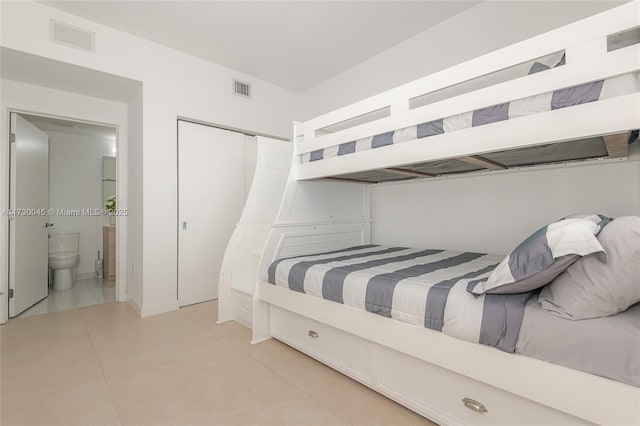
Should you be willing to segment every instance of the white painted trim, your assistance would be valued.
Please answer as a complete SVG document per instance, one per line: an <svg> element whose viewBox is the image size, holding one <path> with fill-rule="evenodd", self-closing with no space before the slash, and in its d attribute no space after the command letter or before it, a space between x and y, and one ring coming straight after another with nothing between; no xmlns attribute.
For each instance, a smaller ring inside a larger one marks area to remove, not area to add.
<svg viewBox="0 0 640 426"><path fill-rule="evenodd" d="M127 271L128 259L127 255L128 239L128 235L127 231L128 223L126 216L118 216L116 219L116 240L117 245L116 250L116 301L123 302L127 300ZM121 130L118 125L116 140L116 196L119 208L128 209L128 202L127 189L128 181L127 177L128 153L128 137L121 137Z"/></svg>
<svg viewBox="0 0 640 426"><path fill-rule="evenodd" d="M142 308L136 301L129 297L128 297L125 302L132 307L139 317L142 317Z"/></svg>
<svg viewBox="0 0 640 426"><path fill-rule="evenodd" d="M140 316L142 317L146 317L164 313L169 312L180 309L178 299L170 301L152 305L143 305L141 309ZM129 298L130 304L134 302Z"/></svg>
<svg viewBox="0 0 640 426"><path fill-rule="evenodd" d="M258 339L251 340L251 345L257 345L264 342L271 340L272 340L272 337L268 336L270 337L266 337Z"/></svg>
<svg viewBox="0 0 640 426"><path fill-rule="evenodd" d="M205 121L183 116L179 116L176 118L180 121L189 122L189 123L198 124L219 128L219 129L232 131L244 134L248 136L256 136L283 141L286 142L290 142L290 140L283 137L261 133L261 132L229 126L222 124Z"/></svg>

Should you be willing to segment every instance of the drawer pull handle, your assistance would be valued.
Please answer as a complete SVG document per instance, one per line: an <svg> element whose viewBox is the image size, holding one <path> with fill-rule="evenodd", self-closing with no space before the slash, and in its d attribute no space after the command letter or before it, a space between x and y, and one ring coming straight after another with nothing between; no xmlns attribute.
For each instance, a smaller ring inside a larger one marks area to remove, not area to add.
<svg viewBox="0 0 640 426"><path fill-rule="evenodd" d="M308 332L308 336L312 338L318 338L319 336L319 335L316 331L312 330L309 330Z"/></svg>
<svg viewBox="0 0 640 426"><path fill-rule="evenodd" d="M481 403L470 398L463 398L462 401L465 406L466 407L470 409L479 413L484 413L488 412L488 411L485 406Z"/></svg>

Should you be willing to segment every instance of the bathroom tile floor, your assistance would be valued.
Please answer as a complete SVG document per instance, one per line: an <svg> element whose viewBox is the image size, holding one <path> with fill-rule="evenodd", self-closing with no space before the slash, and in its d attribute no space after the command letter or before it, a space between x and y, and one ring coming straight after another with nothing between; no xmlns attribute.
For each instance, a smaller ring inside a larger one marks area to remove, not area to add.
<svg viewBox="0 0 640 426"><path fill-rule="evenodd" d="M86 280L79 280L71 289L60 291L53 290L53 288L49 287L48 297L39 302L16 317L21 318L49 313L81 307L86 306L115 301L115 281L109 281L101 279L90 279Z"/></svg>
<svg viewBox="0 0 640 426"><path fill-rule="evenodd" d="M217 302L208 302L141 319L127 303L107 303L25 318L13 319L0 327L0 348L2 375L0 383L0 422L3 426L122 425L193 426L197 425L330 426L354 425L435 426L431 422L330 368L275 340L251 346L251 331L234 322L217 325Z"/></svg>

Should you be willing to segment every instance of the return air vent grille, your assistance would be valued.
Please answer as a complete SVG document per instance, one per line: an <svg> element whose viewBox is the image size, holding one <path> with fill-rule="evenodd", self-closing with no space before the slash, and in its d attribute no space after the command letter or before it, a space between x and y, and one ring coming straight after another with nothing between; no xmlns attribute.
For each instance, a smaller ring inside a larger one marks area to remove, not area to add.
<svg viewBox="0 0 640 426"><path fill-rule="evenodd" d="M248 98L251 98L251 85L248 83L244 82L234 79L233 82L233 93L240 96Z"/></svg>
<svg viewBox="0 0 640 426"><path fill-rule="evenodd" d="M95 52L95 33L57 21L51 19L50 24L50 40L53 42L88 52L93 53Z"/></svg>

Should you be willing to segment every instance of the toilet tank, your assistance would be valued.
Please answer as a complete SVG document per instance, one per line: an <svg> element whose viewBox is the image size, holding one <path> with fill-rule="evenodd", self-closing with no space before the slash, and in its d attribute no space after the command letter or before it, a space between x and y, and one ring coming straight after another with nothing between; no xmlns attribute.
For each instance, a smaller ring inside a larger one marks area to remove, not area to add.
<svg viewBox="0 0 640 426"><path fill-rule="evenodd" d="M49 242L49 253L64 252L79 252L79 232L53 232L49 234L48 244Z"/></svg>

